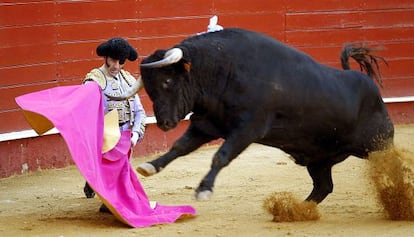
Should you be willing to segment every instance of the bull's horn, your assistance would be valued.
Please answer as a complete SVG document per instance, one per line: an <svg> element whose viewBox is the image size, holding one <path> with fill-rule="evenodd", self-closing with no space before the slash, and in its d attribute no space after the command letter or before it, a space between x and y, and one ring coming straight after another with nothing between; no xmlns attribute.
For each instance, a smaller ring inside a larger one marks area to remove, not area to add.
<svg viewBox="0 0 414 237"><path fill-rule="evenodd" d="M109 99L117 101L125 100L135 95L143 86L141 75L134 83L131 87L130 86L126 92L119 96L114 96L106 94L105 94Z"/></svg>
<svg viewBox="0 0 414 237"><path fill-rule="evenodd" d="M165 66L170 65L177 62L183 57L183 53L181 49L179 48L172 48L166 52L163 59L155 62L140 64L141 67L148 68L157 68Z"/></svg>

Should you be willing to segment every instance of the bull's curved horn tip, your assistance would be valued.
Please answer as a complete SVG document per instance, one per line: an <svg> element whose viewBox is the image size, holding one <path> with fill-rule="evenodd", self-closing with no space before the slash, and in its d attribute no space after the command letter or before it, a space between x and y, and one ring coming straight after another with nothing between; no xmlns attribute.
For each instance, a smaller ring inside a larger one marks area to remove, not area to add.
<svg viewBox="0 0 414 237"><path fill-rule="evenodd" d="M183 53L181 49L179 48L173 48L169 50L165 53L164 59L165 57L165 59L169 58L171 62L176 63L174 62L178 62L183 56Z"/></svg>
<svg viewBox="0 0 414 237"><path fill-rule="evenodd" d="M183 53L181 49L179 48L172 48L166 52L163 59L158 61L147 63L142 63L141 62L140 67L147 68L154 68L166 66L170 65L177 62L183 57Z"/></svg>

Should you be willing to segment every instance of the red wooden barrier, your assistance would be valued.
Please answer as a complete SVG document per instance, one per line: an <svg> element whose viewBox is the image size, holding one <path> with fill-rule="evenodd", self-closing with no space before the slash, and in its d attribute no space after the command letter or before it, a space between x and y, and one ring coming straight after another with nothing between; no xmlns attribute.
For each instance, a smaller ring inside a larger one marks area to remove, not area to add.
<svg viewBox="0 0 414 237"><path fill-rule="evenodd" d="M165 0L57 1L40 1L18 0L0 2L0 134L30 129L14 100L15 96L61 85L79 84L86 73L92 68L101 64L101 59L95 55L95 46L113 36L125 37L138 49L141 59L158 48L168 48L185 38L198 32L205 31L209 18L213 15L219 15L219 23L225 27L241 27L261 32L306 52L322 63L339 68L339 54L344 42L361 42L375 46L382 45L385 49L378 53L388 61L389 67L381 65L384 80L383 97L412 96L414 91L414 72L411 67L414 63L414 2L410 0L372 0L350 1L328 0L313 1L297 0L244 0L238 1L216 0L173 1ZM27 163L32 171L38 168L57 167L70 163L65 147L57 134L44 137L0 142L0 178L20 172L22 164ZM166 135L151 124L145 140L140 146L137 155L149 154L159 150L165 150L182 130L185 123L171 135ZM387 104L395 123L414 123L413 103ZM149 116L153 115L151 102L143 90L140 95ZM135 75L139 76L138 63L128 63L125 68ZM40 151L42 144L48 144L49 149Z"/></svg>

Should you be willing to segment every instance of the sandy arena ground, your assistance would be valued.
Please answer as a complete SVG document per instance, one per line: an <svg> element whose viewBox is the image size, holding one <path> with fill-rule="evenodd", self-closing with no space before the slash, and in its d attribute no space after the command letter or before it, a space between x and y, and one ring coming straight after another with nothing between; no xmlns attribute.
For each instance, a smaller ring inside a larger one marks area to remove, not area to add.
<svg viewBox="0 0 414 237"><path fill-rule="evenodd" d="M312 189L311 180L307 173L306 168L298 166L291 161L286 154L277 149L253 144L218 175L213 196L210 201L198 202L192 199L194 190L209 168L216 147L206 147L175 161L159 174L151 177L139 177L151 199L167 205L191 204L199 211L196 217L179 221L173 224L160 225L144 228L131 228L121 223L111 215L97 212L101 203L98 198L86 199L83 194L84 181L75 166L54 170L45 170L10 178L0 179L0 236L49 236L60 237L83 236L165 236L236 237L296 236L382 236L405 237L414 235L414 221L392 221L387 219L377 202L373 184L368 175L368 161L351 157L333 168L334 190L318 207L321 218L315 221L280 223L272 222L273 217L263 207L264 199L274 192L290 191L300 199L304 199ZM398 147L414 150L414 125L397 127L395 140ZM155 157L138 158L132 161L134 167Z"/></svg>

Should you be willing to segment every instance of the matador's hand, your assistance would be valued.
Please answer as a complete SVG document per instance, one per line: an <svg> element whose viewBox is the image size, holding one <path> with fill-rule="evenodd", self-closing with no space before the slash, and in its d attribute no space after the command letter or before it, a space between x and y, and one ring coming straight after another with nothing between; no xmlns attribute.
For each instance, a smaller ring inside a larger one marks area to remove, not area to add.
<svg viewBox="0 0 414 237"><path fill-rule="evenodd" d="M132 133L131 142L132 146L135 146L137 144L139 137L139 136L138 132L134 132Z"/></svg>

